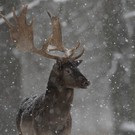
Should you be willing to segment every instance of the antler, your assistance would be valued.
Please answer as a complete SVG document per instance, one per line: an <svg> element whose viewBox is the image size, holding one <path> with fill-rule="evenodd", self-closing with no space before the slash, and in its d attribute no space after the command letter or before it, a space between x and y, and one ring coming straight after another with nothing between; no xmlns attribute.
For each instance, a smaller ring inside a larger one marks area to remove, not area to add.
<svg viewBox="0 0 135 135"><path fill-rule="evenodd" d="M24 51L28 51L31 52L36 53L45 57L53 59L66 59L70 58L73 59L77 59L82 56L82 55L84 51L84 47L81 53L77 56L73 57L73 54L74 56L76 50L80 47L80 43L77 44L77 46L71 49L68 49L63 46L62 39L61 28L59 19L57 16L53 16L48 12L49 17L51 18L52 28L52 34L43 45L41 49L37 49L34 45L33 26L33 19L32 22L28 24L26 18L27 10L27 6L24 6L19 16L16 15L14 7L13 10L13 17L15 21L16 25L15 26L8 21L5 17L5 16L0 13L0 15L5 21L9 28L10 34L10 36L13 41L16 45L17 48ZM64 52L65 55L64 56L60 56L54 55L49 54L49 51L59 51Z"/></svg>

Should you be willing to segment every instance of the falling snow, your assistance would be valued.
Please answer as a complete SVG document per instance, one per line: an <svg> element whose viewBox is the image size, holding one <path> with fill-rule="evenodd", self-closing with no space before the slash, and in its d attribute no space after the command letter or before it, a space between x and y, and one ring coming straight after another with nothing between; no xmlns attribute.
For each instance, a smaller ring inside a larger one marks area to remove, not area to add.
<svg viewBox="0 0 135 135"><path fill-rule="evenodd" d="M74 95L74 102L70 105L72 109L71 113L72 117L72 135L117 135L118 133L125 134L135 134L135 117L134 113L135 99L134 95L135 83L135 26L135 0L106 1L98 0L94 1L82 0L78 1L78 0L73 1L67 0L51 0L53 1L45 0L14 0L14 2L2 0L0 2L0 11L7 16L6 18L11 19L13 15L10 11L14 5L19 10L19 5L28 4L29 11L27 17L29 23L34 16L34 22L33 26L34 32L34 41L36 47L41 48L44 42L51 33L51 23L46 11L50 12L54 15L58 15L60 18L62 29L63 43L68 48L72 48L79 41L85 49L85 52L82 58L83 62L79 68L90 81L91 85L86 90L76 89ZM10 41L7 27L4 23L4 20L0 18L0 82L1 90L0 99L0 135L12 135L16 134L15 117L20 103L22 99L35 94L41 95L39 94L46 92L47 83L50 72L55 61L47 59L31 53L24 53L17 50L14 45L18 40ZM50 114L54 113L54 109L50 109ZM59 113L63 110L56 110ZM82 48L75 54L77 55ZM54 134L58 134L57 130Z"/></svg>

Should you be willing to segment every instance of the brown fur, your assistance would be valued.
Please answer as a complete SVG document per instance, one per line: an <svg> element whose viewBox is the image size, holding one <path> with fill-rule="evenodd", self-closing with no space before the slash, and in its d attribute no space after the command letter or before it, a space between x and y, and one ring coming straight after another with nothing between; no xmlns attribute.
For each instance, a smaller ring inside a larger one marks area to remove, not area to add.
<svg viewBox="0 0 135 135"><path fill-rule="evenodd" d="M58 62L54 65L49 78L47 90L46 92L39 96L34 96L30 98L26 98L22 103L19 110L17 117L17 126L19 133L19 135L70 135L71 133L72 121L70 112L73 99L74 92L73 88L84 88L89 85L89 81L82 75L77 67L78 66L76 61L71 62L69 61L65 63L58 63Z"/></svg>

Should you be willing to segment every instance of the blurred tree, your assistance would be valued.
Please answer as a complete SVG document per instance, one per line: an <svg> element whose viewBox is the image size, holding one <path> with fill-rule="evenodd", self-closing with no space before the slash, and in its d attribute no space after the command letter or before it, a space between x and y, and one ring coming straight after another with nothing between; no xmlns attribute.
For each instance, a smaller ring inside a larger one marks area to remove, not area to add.
<svg viewBox="0 0 135 135"><path fill-rule="evenodd" d="M20 64L19 60L14 54L12 50L13 48L11 45L11 44L10 40L6 40L9 39L9 33L6 25L4 24L3 23L0 27L1 30L0 35L0 117L0 127L1 135L8 135L6 134L14 135L15 133L15 122L16 110L16 106L18 106L20 93L20 73L21 75L20 68ZM19 3L19 1L17 0L11 0L13 1L5 0L0 0L0 6L3 10L2 11L3 14L7 14L7 13L11 12L13 6L17 6Z"/></svg>
<svg viewBox="0 0 135 135"><path fill-rule="evenodd" d="M134 114L135 110L135 58L134 56L131 62L131 74L130 79L131 85L132 95L133 93L131 100L132 103L133 101L133 111L132 109L133 113L132 116L134 119L131 120L134 121L135 120L135 112ZM135 44L135 34L134 34L131 39L132 39L132 43L133 47ZM133 48L133 55L135 55L135 47L134 47ZM134 28L134 30L135 30L135 29Z"/></svg>
<svg viewBox="0 0 135 135"><path fill-rule="evenodd" d="M111 84L110 82L111 92L111 102L113 110L114 133L116 135L121 135L126 134L130 135L135 133L133 133L125 129L124 131L122 125L126 122L133 121L134 119L134 107L135 105L134 92L132 88L134 83L130 83L130 68L131 60L129 57L129 53L131 53L131 45L129 42L129 37L128 33L125 19L123 17L124 10L123 6L123 2L122 0L116 1L106 0L104 3L104 15L103 26L105 39L106 45L106 57L108 57L108 63L110 64L110 68L113 72L110 74Z"/></svg>
<svg viewBox="0 0 135 135"><path fill-rule="evenodd" d="M126 13L127 14L131 15L126 17L127 16L125 16L125 19L127 23L128 32L130 39L131 55L130 53L131 63L131 72L130 79L132 94L133 94L132 99L131 99L134 104L135 104L135 90L134 92L135 88L135 20L133 12L135 12L135 8L134 10L135 5L135 1L133 0L125 0L125 1L124 5L126 10L125 14L126 15ZM132 117L134 118L133 121L135 118L135 113L133 113ZM135 112L135 105L134 106L134 107L132 111Z"/></svg>

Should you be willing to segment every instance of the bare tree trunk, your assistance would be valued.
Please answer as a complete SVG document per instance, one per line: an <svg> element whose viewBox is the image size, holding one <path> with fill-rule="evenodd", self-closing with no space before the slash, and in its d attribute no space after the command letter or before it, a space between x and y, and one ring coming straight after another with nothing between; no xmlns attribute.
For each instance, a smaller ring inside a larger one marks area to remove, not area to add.
<svg viewBox="0 0 135 135"><path fill-rule="evenodd" d="M131 73L130 80L131 86L132 96L130 100L132 104L132 109L131 112L132 110L131 120L134 121L135 121L135 112L134 114L135 110L135 57L132 58L131 63ZM131 38L132 43L130 44L133 46L135 45L135 36L133 33L133 36ZM134 56L135 52L135 48L133 47L132 54L133 52L133 56ZM134 29L135 31L135 28Z"/></svg>
<svg viewBox="0 0 135 135"><path fill-rule="evenodd" d="M15 133L16 128L15 124L16 110L18 108L18 104L20 100L19 98L20 96L20 74L20 64L19 59L14 56L12 49L13 48L10 44L12 43L6 39L9 39L8 35L9 35L8 33L6 28L5 25L1 25L0 40L0 117L0 134L4 135L11 134L9 135L14 135ZM18 2L17 0L11 1L5 0L1 0L0 2L0 6L4 7L3 8L3 12L7 12L5 14L12 10L13 5L18 4Z"/></svg>
<svg viewBox="0 0 135 135"><path fill-rule="evenodd" d="M131 61L128 57L128 53L130 52L130 47L128 34L127 30L126 23L123 17L123 8L122 1L118 1L106 0L104 3L104 20L103 22L104 26L103 26L105 38L106 45L106 57L108 57L108 63L110 64L110 68L115 67L112 72L110 77L111 81L110 85L111 89L111 102L113 110L114 133L116 135L121 135L126 134L130 135L134 133L128 131L124 131L122 125L126 122L130 121L134 118L133 115L134 105L133 101L130 100L133 99L134 92L132 90L130 82L130 74L128 69L129 69ZM115 61L115 65L113 62L111 61Z"/></svg>

